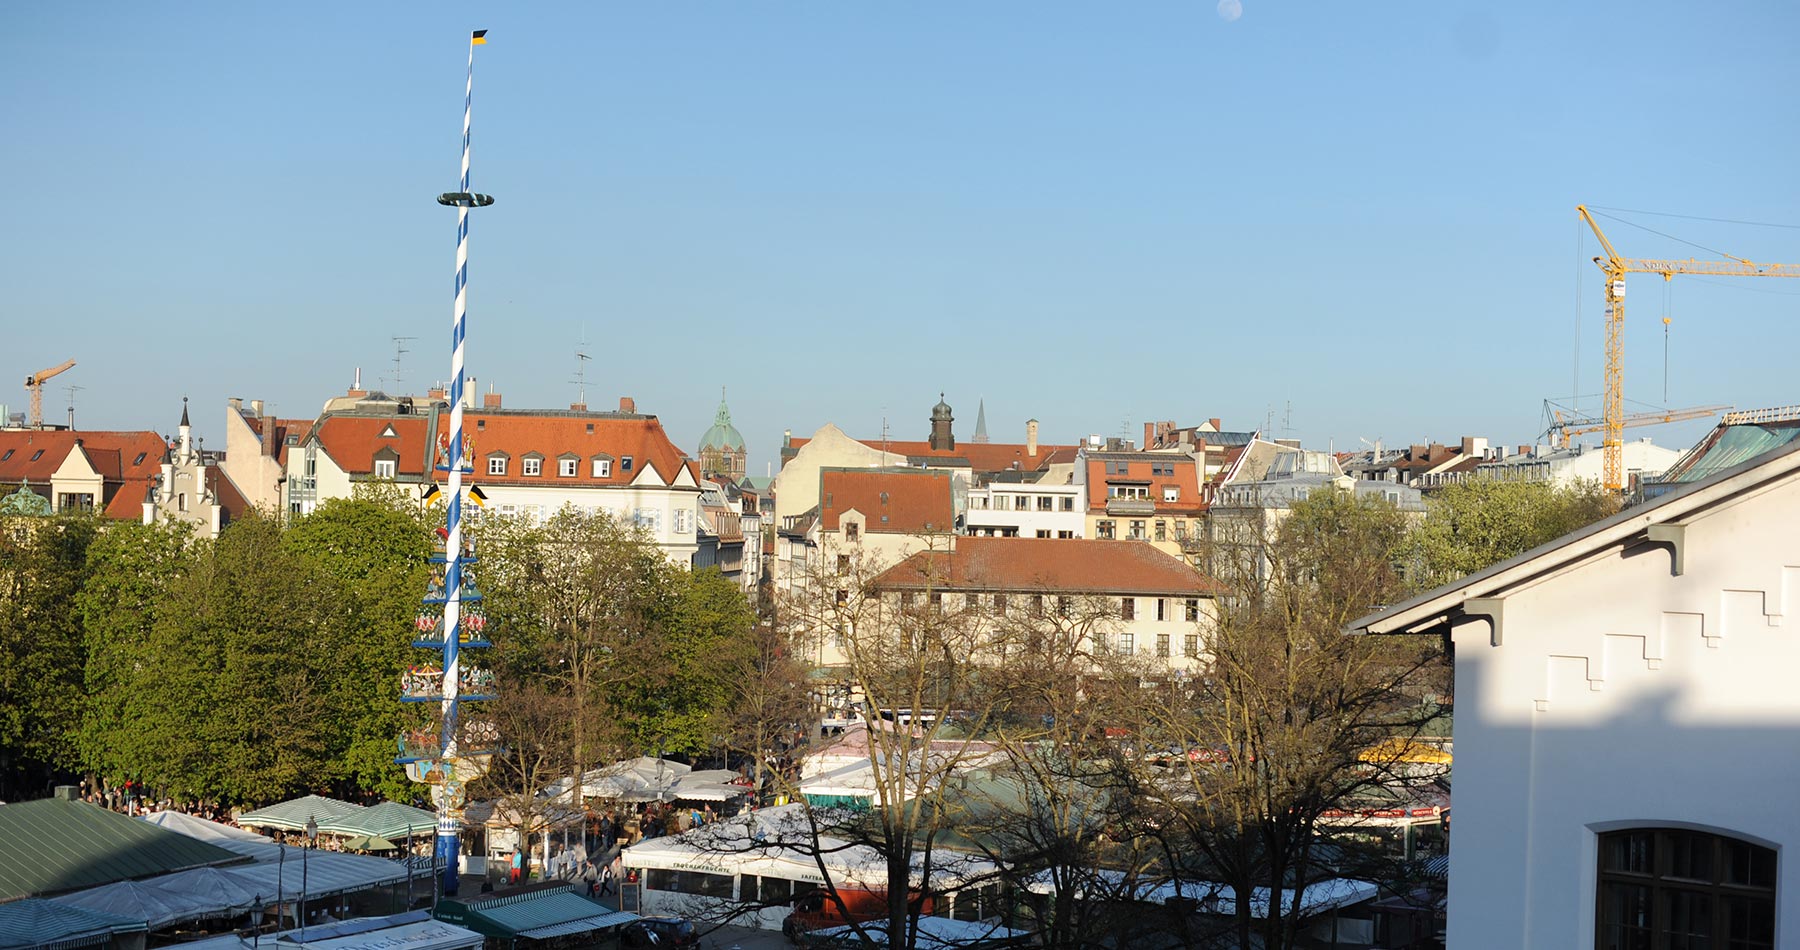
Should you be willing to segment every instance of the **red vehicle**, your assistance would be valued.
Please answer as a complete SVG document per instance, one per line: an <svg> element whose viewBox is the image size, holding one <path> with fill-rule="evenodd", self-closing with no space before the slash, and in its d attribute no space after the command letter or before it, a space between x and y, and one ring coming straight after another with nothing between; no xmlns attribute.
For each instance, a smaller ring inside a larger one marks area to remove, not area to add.
<svg viewBox="0 0 1800 950"><path fill-rule="evenodd" d="M793 902L793 910L783 923L783 933L791 940L798 941L804 933L817 929L838 926L854 921L859 922L883 919L888 916L888 892L846 888L838 888L837 893L844 906L843 911L824 889L816 889L796 897ZM915 899L920 901L919 914L930 915L934 903L929 895L915 895Z"/></svg>

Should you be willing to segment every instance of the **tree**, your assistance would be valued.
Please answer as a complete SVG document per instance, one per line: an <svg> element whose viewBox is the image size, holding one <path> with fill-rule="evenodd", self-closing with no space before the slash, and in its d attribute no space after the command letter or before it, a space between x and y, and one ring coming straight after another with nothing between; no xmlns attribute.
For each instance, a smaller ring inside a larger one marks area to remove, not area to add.
<svg viewBox="0 0 1800 950"><path fill-rule="evenodd" d="M89 574L74 603L86 644L85 686L88 696L82 708L82 726L79 746L84 767L99 780L111 782L148 774L156 768L147 744L148 688L157 674L159 659L152 650L153 630L169 606L170 588L189 570L203 546L195 541L191 523L165 521L150 525L127 523L113 525L98 535L88 552Z"/></svg>
<svg viewBox="0 0 1800 950"><path fill-rule="evenodd" d="M1592 481L1580 481L1571 485L1479 479L1445 486L1428 498L1428 517L1413 531L1411 547L1416 571L1415 588L1430 588L1460 578L1548 542L1618 511L1619 498Z"/></svg>
<svg viewBox="0 0 1800 950"><path fill-rule="evenodd" d="M90 514L68 514L47 518L4 518L7 530L0 530L0 776L0 796L40 793L54 777L79 767L78 742L86 649L74 603L86 575L87 552L97 533L97 519Z"/></svg>
<svg viewBox="0 0 1800 950"><path fill-rule="evenodd" d="M333 768L330 774L347 791L374 791L391 800L411 800L419 792L395 763L394 739L403 729L405 717L398 696L400 678L409 658L408 635L426 585L430 535L415 506L404 498L360 497L331 499L289 526L281 537L284 547L314 575L331 579L340 595L324 608L335 648L324 682L331 725L327 736Z"/></svg>
<svg viewBox="0 0 1800 950"><path fill-rule="evenodd" d="M808 670L798 659L790 639L770 620L759 620L750 631L746 648L739 653L726 678L733 694L723 720L726 750L746 755L752 760L752 783L759 792L764 788L766 761L774 755L776 739L791 732L795 724L805 721L812 712L805 688Z"/></svg>
<svg viewBox="0 0 1800 950"><path fill-rule="evenodd" d="M1248 900L1237 900L1232 942L1243 949L1295 947L1301 937L1300 896L1322 870L1316 849L1319 816L1358 794L1394 781L1394 764L1371 750L1396 747L1384 740L1409 738L1437 711L1446 673L1435 647L1398 639L1354 638L1341 633L1349 621L1403 594L1405 581L1398 566L1407 529L1405 516L1385 502L1327 490L1295 504L1255 548L1266 569L1232 572L1240 583L1222 602L1209 675L1192 682L1165 684L1147 698L1137 731L1145 740L1183 751L1164 769L1137 768L1131 776L1145 808L1138 833L1167 841L1171 874L1221 882L1242 896L1262 887L1289 899L1272 901L1264 917L1254 917Z"/></svg>
<svg viewBox="0 0 1800 950"><path fill-rule="evenodd" d="M341 599L337 584L283 546L278 525L266 517L252 516L234 522L213 544L197 546L191 569L174 580L153 627L148 652L155 664L141 680L144 780L179 797L262 804L311 786L333 771L328 734L329 676L338 659L339 620L330 607Z"/></svg>

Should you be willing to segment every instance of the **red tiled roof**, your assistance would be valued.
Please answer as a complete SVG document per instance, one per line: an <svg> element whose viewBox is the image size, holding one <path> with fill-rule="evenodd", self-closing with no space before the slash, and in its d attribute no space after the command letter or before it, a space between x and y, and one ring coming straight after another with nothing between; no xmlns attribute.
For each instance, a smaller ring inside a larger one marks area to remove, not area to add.
<svg viewBox="0 0 1800 950"><path fill-rule="evenodd" d="M877 576L872 585L878 589L918 588L928 586L951 590L982 590L1116 594L1212 595L1224 591L1220 584L1146 542L1081 539L996 538L968 536L955 538L953 552L919 552Z"/></svg>
<svg viewBox="0 0 1800 950"><path fill-rule="evenodd" d="M864 530L870 532L914 534L952 531L954 521L949 474L922 470L900 472L873 470L829 470L821 472L820 488L822 531L838 531L841 514L855 509L864 516Z"/></svg>
<svg viewBox="0 0 1800 950"><path fill-rule="evenodd" d="M98 500L108 517L130 520L141 518L143 501L150 477L156 474L168 449L161 435L147 431L24 430L0 432L0 482L13 485L29 479L34 485L47 488L54 474L79 444L88 465L102 477L104 498Z"/></svg>
<svg viewBox="0 0 1800 950"><path fill-rule="evenodd" d="M300 418L286 419L271 417L259 417L247 415L243 417L250 430L261 439L263 432L263 424L273 420L275 441L275 461L285 465L288 446L287 441L290 434L296 437L296 445L304 441L303 436L309 433L314 420Z"/></svg>
<svg viewBox="0 0 1800 950"><path fill-rule="evenodd" d="M557 412L551 413L464 411L464 432L474 440L472 482L484 485L534 486L621 487L629 485L651 464L666 483L672 483L685 465L698 486L699 468L671 440L657 417L650 415ZM543 457L541 476L523 477L521 459L532 452ZM498 452L509 456L506 476L489 476L487 458ZM577 458L576 475L569 477L559 476L557 461L566 454ZM613 460L607 477L594 477L591 459L603 455ZM439 431L448 434L448 412L439 414ZM625 471L621 462L626 456L634 460L630 471Z"/></svg>
<svg viewBox="0 0 1800 950"><path fill-rule="evenodd" d="M958 460L967 461L973 472L998 472L1012 469L1015 461L1019 464L1019 470L1034 471L1055 463L1073 461L1078 447L1040 443L1035 456L1026 454L1027 446L1023 444L989 443L958 443L955 448L944 450L933 449L927 441L889 441L856 439L867 447L913 458L924 458L943 463L945 467L955 467L951 463ZM795 438L788 441L793 451L797 451L809 442L811 438Z"/></svg>
<svg viewBox="0 0 1800 950"><path fill-rule="evenodd" d="M1206 505L1199 488L1198 467L1193 458L1185 455L1168 454L1153 457L1147 455L1143 460L1116 458L1091 458L1086 459L1089 511L1098 513L1106 511L1108 499L1107 486L1108 481L1126 481L1136 484L1148 483L1149 501L1153 502L1157 514L1192 515L1204 512ZM1159 464L1169 463L1174 465L1172 475L1152 475L1152 463ZM1126 474L1107 475L1105 469L1108 462L1126 464ZM1178 490L1178 500L1174 502L1163 501L1164 486L1175 486Z"/></svg>
<svg viewBox="0 0 1800 950"><path fill-rule="evenodd" d="M390 447L398 453L396 477L419 477L425 475L429 418L421 415L368 416L346 415L328 415L317 422L306 437L315 438L338 466L351 475L368 475L373 473L376 453ZM394 436L384 436L391 426Z"/></svg>
<svg viewBox="0 0 1800 950"><path fill-rule="evenodd" d="M205 469L209 487L218 503L225 511L230 520L238 520L249 510L249 504L230 477L218 465L210 465Z"/></svg>

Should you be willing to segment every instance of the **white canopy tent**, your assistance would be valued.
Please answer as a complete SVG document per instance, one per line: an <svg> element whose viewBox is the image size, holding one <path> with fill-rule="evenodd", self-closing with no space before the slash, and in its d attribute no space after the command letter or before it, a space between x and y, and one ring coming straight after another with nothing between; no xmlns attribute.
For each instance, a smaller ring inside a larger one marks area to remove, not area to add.
<svg viewBox="0 0 1800 950"><path fill-rule="evenodd" d="M581 778L581 796L586 797L631 802L659 801L670 800L676 782L691 771L691 767L675 761L650 757L639 757L584 772ZM568 797L571 779L562 778L546 787L540 796L549 798Z"/></svg>

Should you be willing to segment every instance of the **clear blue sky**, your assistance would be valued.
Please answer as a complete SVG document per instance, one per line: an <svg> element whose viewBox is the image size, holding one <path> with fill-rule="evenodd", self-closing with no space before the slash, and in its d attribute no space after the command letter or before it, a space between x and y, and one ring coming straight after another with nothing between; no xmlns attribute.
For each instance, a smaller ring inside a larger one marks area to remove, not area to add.
<svg viewBox="0 0 1800 950"><path fill-rule="evenodd" d="M0 243L3 403L23 409L25 374L75 356L81 365L50 384L46 414L60 421L73 383L82 428L172 428L187 393L201 434L220 437L225 397L265 398L283 415L311 415L360 368L371 385L391 373L392 336L411 336L404 387L416 391L447 375L455 229L433 197L455 185L467 32L490 29L476 68L474 186L500 199L473 222L469 367L515 406L566 406L584 330L596 408L629 393L692 452L724 385L760 475L786 427L804 435L828 420L864 437L924 438L929 408L945 390L967 439L981 396L995 440L1021 440L1026 417L1042 419L1047 442L1220 415L1230 429L1259 426L1271 409L1309 443L1534 436L1543 398L1600 389L1600 290L1574 204L1800 225L1794 90L1800 87L1800 4L1762 3L1370 3L1248 0L1234 22L1210 0L1142 2L571 4L23 4L9 7L7 54L0 62L0 173L9 188ZM1800 280L1677 282L1668 403L1800 404L1791 358L1800 329ZM1629 295L1626 396L1662 404L1661 281L1635 277ZM1654 229L1755 260L1800 261L1800 230L1628 215ZM1625 224L1604 222L1624 255L1711 256ZM1696 431L1640 430L1672 442Z"/></svg>

